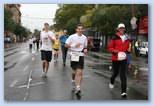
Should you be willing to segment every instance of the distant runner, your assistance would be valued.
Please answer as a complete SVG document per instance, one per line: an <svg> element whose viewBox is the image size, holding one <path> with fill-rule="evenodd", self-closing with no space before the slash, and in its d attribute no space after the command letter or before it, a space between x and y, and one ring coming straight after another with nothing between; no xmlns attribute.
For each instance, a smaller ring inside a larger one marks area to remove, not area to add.
<svg viewBox="0 0 154 106"><path fill-rule="evenodd" d="M64 34L60 37L61 46L62 54L63 62L63 66L67 65L66 64L66 60L68 48L66 46L65 48L65 43L68 38L67 31L68 30L64 30Z"/></svg>
<svg viewBox="0 0 154 106"><path fill-rule="evenodd" d="M60 45L59 35L57 34L56 33L56 38L54 44L53 43L54 55L54 61L57 62L58 61L58 57Z"/></svg>

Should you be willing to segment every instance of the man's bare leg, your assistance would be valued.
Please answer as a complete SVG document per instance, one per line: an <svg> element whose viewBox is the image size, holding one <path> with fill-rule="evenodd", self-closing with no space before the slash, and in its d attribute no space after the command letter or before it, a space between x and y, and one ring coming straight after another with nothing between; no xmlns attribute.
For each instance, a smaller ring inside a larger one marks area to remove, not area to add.
<svg viewBox="0 0 154 106"><path fill-rule="evenodd" d="M77 69L76 72L75 76L75 80L76 90L79 91L80 91L81 84L82 80L82 69Z"/></svg>

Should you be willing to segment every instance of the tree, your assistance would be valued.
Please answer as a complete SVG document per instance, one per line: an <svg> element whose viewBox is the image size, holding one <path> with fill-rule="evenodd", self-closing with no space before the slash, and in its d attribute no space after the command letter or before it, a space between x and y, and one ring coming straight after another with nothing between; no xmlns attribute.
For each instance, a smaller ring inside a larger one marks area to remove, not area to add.
<svg viewBox="0 0 154 106"><path fill-rule="evenodd" d="M80 17L80 21L83 25L84 24L85 27L91 27L92 25L92 17L94 13L95 9L94 8L90 10L88 10L87 9L86 14Z"/></svg>
<svg viewBox="0 0 154 106"><path fill-rule="evenodd" d="M13 32L15 28L16 24L13 20L12 18L12 14L9 10L5 9L4 10L4 30L7 31Z"/></svg>
<svg viewBox="0 0 154 106"><path fill-rule="evenodd" d="M80 17L86 13L86 11L91 9L95 6L91 4L87 5L79 4L65 4L61 6L60 7L56 12L55 18L54 20L56 24L56 26L55 24L56 29L60 30L61 29L65 29L67 27L71 24L72 20L76 23L80 23Z"/></svg>
<svg viewBox="0 0 154 106"><path fill-rule="evenodd" d="M71 31L72 34L73 30L72 29L74 25L75 27L75 23L83 23L86 27L93 28L94 28L103 33L103 35L113 35L115 32L117 25L122 22L123 23L125 24L128 32L132 31L131 30L130 19L131 21L132 15L132 5L130 4L102 4L98 5L88 4L80 5L82 4L66 4L64 5L60 5L60 8L56 11L55 20L54 18L56 25L55 23L54 28L56 28L56 30L67 28ZM139 19L140 17L144 15L148 15L148 5L142 4L134 4L135 8L135 16Z"/></svg>
<svg viewBox="0 0 154 106"><path fill-rule="evenodd" d="M31 33L29 29L28 31L28 29L24 27L19 24L17 24L15 28L14 33L18 36L19 36L20 39L25 38L27 38L30 34Z"/></svg>
<svg viewBox="0 0 154 106"><path fill-rule="evenodd" d="M105 6L107 5L103 5L99 7L99 9L98 7L94 13L92 20L94 28L95 27L97 27L98 31L101 31L103 34L110 35L114 34L116 29L117 25L122 22L123 23L127 26L128 30L130 27L130 26L129 22L131 18L131 13L130 9L131 10L129 5L113 5Z"/></svg>
<svg viewBox="0 0 154 106"><path fill-rule="evenodd" d="M40 33L40 31L36 29L35 29L33 34L35 37L39 37Z"/></svg>
<svg viewBox="0 0 154 106"><path fill-rule="evenodd" d="M71 34L75 33L75 29L77 24L78 24L78 22L76 18L71 18L73 19L69 20L66 26L67 31L68 29L68 34Z"/></svg>

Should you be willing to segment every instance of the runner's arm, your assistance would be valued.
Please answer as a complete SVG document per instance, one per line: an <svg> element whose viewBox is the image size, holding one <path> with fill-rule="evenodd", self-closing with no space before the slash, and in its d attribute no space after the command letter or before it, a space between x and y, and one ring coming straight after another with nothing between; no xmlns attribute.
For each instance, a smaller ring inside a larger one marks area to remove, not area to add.
<svg viewBox="0 0 154 106"><path fill-rule="evenodd" d="M55 34L52 32L50 32L48 36L48 37L52 42L53 44L55 41Z"/></svg>
<svg viewBox="0 0 154 106"><path fill-rule="evenodd" d="M68 38L65 43L65 47L70 48L71 48L71 40L72 39Z"/></svg>
<svg viewBox="0 0 154 106"><path fill-rule="evenodd" d="M71 37L70 37L66 40L65 45L65 47L69 48L73 47L71 39Z"/></svg>
<svg viewBox="0 0 154 106"><path fill-rule="evenodd" d="M87 37L84 44L84 48L83 51L86 55L88 51L87 48Z"/></svg>
<svg viewBox="0 0 154 106"><path fill-rule="evenodd" d="M41 46L42 44L42 39L41 35L42 37L42 32L40 32L40 39L39 42Z"/></svg>
<svg viewBox="0 0 154 106"><path fill-rule="evenodd" d="M114 40L113 39L109 41L111 42L108 43L108 51L112 53L118 53L119 51L114 48Z"/></svg>

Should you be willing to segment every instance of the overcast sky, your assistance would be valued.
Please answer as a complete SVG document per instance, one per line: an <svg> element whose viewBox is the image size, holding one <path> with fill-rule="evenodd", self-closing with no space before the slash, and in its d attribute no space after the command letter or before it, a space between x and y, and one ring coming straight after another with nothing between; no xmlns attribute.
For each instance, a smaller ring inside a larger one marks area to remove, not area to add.
<svg viewBox="0 0 154 106"><path fill-rule="evenodd" d="M21 19L21 21L22 25L28 28L32 31L35 29L37 29L41 30L43 26L44 21L45 22L48 22L50 26L51 25L53 24L53 19L55 15L56 9L58 9L58 5L56 4L21 4L21 6L20 10L22 14Z"/></svg>

